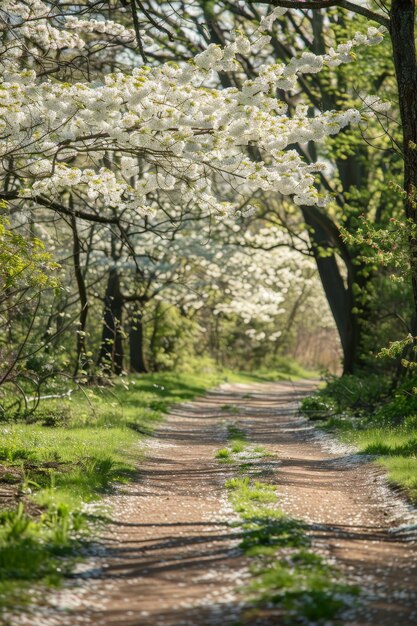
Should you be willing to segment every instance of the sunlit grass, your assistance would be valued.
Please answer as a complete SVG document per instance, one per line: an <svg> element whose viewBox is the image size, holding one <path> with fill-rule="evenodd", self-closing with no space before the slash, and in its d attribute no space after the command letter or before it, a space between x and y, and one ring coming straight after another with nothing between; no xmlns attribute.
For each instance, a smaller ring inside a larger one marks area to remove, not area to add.
<svg viewBox="0 0 417 626"><path fill-rule="evenodd" d="M19 606L29 598L27 590L35 584L56 585L70 569L81 542L85 542L101 518L84 511L85 503L99 499L112 488L114 483L127 481L133 477L143 454L141 444L144 436L151 434L170 406L175 403L190 400L219 382L219 374L159 374L130 379L128 389L120 381L112 388L88 388L74 394L71 399L44 401L38 414L31 416L31 424L20 421L8 421L0 424L0 463L8 469L4 475L8 483L21 483L16 485L23 497L18 508L0 514L0 609ZM26 513L25 506L31 502L36 504L39 514Z"/></svg>
<svg viewBox="0 0 417 626"><path fill-rule="evenodd" d="M260 368L253 372L246 371L235 372L224 370L224 374L229 382L251 383L258 382L296 381L304 379L315 379L320 377L320 372L313 370L307 370L297 363L289 360L286 364L283 360L279 367L268 369Z"/></svg>
<svg viewBox="0 0 417 626"><path fill-rule="evenodd" d="M247 477L229 479L226 484L234 510L240 515L241 520L242 538L240 546L246 556L253 559L251 568L252 578L246 590L251 602L254 606L277 605L286 609L288 619L295 615L316 622L322 620L334 618L358 592L354 586L345 584L336 570L326 562L324 558L312 551L310 538L307 534L303 523L288 516L280 509L275 485L253 480Z"/></svg>
<svg viewBox="0 0 417 626"><path fill-rule="evenodd" d="M417 502L417 419L414 415L406 418L399 424L386 423L377 426L374 419L333 419L326 422L323 427L336 433L345 442L357 446L360 452L375 457L376 462L387 470L389 482L404 488L412 501Z"/></svg>

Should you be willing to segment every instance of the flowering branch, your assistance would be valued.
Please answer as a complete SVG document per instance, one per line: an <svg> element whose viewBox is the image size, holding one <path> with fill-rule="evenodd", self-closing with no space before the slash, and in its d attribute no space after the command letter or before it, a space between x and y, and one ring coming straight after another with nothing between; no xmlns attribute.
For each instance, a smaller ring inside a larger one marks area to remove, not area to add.
<svg viewBox="0 0 417 626"><path fill-rule="evenodd" d="M313 9L313 10L332 7L344 9L366 17L371 20L376 22L389 29L390 23L390 19L376 12L348 0L247 0L248 4L265 4L276 7L290 8L303 10L308 9Z"/></svg>

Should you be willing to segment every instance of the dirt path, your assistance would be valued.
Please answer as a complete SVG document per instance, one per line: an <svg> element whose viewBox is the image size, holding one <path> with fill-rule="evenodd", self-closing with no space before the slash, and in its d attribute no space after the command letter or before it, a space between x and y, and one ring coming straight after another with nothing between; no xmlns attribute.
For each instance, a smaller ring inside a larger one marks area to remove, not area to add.
<svg viewBox="0 0 417 626"><path fill-rule="evenodd" d="M357 581L366 591L366 601L360 609L344 617L343 623L355 626L409 626L417 624L417 537L412 525L417 518L400 499L387 489L380 471L370 463L365 463L345 448L317 435L311 425L297 415L297 400L312 389L313 382L249 385L226 385L202 399L175 409L149 445L146 461L140 466L138 481L108 499L112 508L113 524L102 538L102 544L63 592L55 595L27 621L19 619L19 626L78 626L85 623L103 626L183 626L233 625L239 617L243 602L236 590L247 575L247 564L237 548L238 540L230 525L234 518L223 489L226 469L213 459L215 451L224 445L226 405L237 406L233 419L248 432L250 443L263 444L279 458L274 478L268 477L268 482L276 482L282 508L288 513L307 522L317 550L335 560L351 580ZM280 624L279 618L271 611L260 624Z"/></svg>

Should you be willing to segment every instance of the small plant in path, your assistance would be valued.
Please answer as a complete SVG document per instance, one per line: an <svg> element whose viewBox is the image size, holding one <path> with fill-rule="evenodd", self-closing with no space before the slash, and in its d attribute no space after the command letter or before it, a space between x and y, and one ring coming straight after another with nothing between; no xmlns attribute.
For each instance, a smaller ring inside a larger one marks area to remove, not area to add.
<svg viewBox="0 0 417 626"><path fill-rule="evenodd" d="M235 423L229 423L226 427L228 446L216 451L215 456L219 462L226 463L238 463L241 471L249 470L255 463L258 459L267 456L266 449L262 446L255 446L247 442L247 434Z"/></svg>
<svg viewBox="0 0 417 626"><path fill-rule="evenodd" d="M313 551L306 526L300 521L292 518L279 508L275 485L263 481L251 475L242 474L242 466L238 455L232 453L233 441L229 447L218 451L215 456L221 461L224 457L224 451L228 451L227 460L237 468L239 475L228 479L225 484L233 509L239 514L241 534L240 547L245 555L250 558L251 580L244 590L252 607L243 617L243 623L249 623L261 608L275 606L285 611L285 622L293 624L307 620L312 623L322 623L336 616L350 605L359 591L351 585L344 583L339 572L327 563L325 559ZM240 440L248 447L246 434L242 432ZM267 453L264 449L262 455L256 460L259 466ZM261 475L263 471L258 471L255 476Z"/></svg>

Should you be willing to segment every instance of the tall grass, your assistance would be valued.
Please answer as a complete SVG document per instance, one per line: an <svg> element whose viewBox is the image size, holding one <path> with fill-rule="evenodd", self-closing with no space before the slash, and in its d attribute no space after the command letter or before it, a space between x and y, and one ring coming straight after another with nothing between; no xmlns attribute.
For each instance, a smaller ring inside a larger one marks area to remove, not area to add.
<svg viewBox="0 0 417 626"><path fill-rule="evenodd" d="M389 481L394 485L403 488L412 502L417 503L417 416L409 416L399 424L379 423L374 419L365 418L361 419L329 420L323 426L340 437L344 442L352 444L358 447L361 453L374 456L376 462L387 470Z"/></svg>

